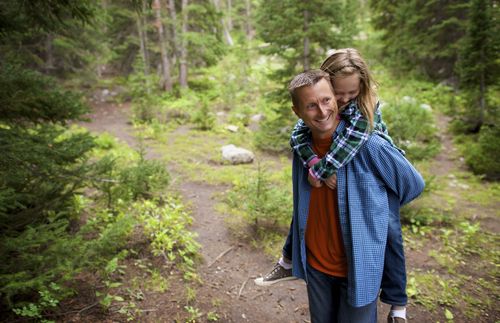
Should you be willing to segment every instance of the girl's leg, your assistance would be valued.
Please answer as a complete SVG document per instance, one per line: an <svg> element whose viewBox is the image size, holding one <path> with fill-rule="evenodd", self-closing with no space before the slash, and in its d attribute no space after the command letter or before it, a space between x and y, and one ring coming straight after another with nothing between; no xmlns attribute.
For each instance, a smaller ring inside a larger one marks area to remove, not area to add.
<svg viewBox="0 0 500 323"><path fill-rule="evenodd" d="M406 274L405 259L403 247L403 240L399 215L390 214L389 221L388 235L385 253L384 269L381 286L382 291L381 292L380 298L382 302L395 306L406 306L407 302L406 285Z"/></svg>
<svg viewBox="0 0 500 323"><path fill-rule="evenodd" d="M285 243L282 252L282 256L279 260L277 264L273 267L271 271L263 277L256 278L254 281L257 285L262 286L269 286L282 281L293 280L298 279L293 276L292 269L292 229L293 221L292 219L290 226L289 232Z"/></svg>
<svg viewBox="0 0 500 323"><path fill-rule="evenodd" d="M290 263L292 262L292 233L293 219L292 219L289 230L288 235L282 250L282 255L284 259L285 262Z"/></svg>

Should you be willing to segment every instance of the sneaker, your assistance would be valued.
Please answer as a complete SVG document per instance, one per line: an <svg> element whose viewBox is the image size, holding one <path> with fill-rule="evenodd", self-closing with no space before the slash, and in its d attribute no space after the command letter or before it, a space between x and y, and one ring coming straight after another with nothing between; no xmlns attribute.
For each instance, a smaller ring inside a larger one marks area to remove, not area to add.
<svg viewBox="0 0 500 323"><path fill-rule="evenodd" d="M256 278L254 281L256 285L263 286L269 286L279 282L290 280L294 280L298 278L292 276L292 269L286 269L283 267L278 263L277 263L270 273L263 277Z"/></svg>
<svg viewBox="0 0 500 323"><path fill-rule="evenodd" d="M389 313L387 320L388 323L405 323L408 321L404 318L391 316L390 315Z"/></svg>

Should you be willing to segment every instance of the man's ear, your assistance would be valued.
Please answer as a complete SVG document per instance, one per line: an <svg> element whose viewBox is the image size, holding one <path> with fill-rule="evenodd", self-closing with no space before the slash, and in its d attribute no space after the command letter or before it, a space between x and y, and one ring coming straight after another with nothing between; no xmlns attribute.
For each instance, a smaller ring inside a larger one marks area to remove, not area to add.
<svg viewBox="0 0 500 323"><path fill-rule="evenodd" d="M293 105L292 104L292 109L295 114L298 118L300 118L299 113L299 109Z"/></svg>

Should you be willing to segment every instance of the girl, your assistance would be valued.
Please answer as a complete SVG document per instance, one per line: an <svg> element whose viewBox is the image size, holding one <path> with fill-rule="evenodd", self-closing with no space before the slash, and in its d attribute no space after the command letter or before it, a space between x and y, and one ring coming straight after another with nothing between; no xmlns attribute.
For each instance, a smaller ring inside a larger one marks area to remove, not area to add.
<svg viewBox="0 0 500 323"><path fill-rule="evenodd" d="M324 184L332 189L336 189L336 173L339 168L349 163L369 137L372 131L376 132L392 144L392 140L389 136L385 125L382 121L374 87L375 83L366 63L356 49L347 48L336 51L323 62L320 68L330 74L337 104L342 117L348 124L344 132L335 138L330 150L321 160L317 157L310 146L310 131L303 121L299 120L293 130L290 143L293 149L300 157L305 167L309 167L309 181L312 186L318 187ZM400 219L390 217L388 235L385 254L384 271L381 287L382 291L380 297L382 301L392 305L387 322L405 322L407 297L406 292L406 273ZM291 268L291 237L290 233L283 248L283 254L278 263L269 274L264 277L255 279L256 284L263 286L268 286L280 281L293 279Z"/></svg>

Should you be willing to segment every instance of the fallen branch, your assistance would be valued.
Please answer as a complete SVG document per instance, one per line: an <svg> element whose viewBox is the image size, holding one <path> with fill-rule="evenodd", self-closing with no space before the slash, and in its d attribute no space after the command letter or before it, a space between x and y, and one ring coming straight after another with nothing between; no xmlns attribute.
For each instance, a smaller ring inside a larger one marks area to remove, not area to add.
<svg viewBox="0 0 500 323"><path fill-rule="evenodd" d="M239 290L238 294L237 299L239 299L242 293L242 292L246 285L249 279L247 278L243 283Z"/></svg>
<svg viewBox="0 0 500 323"><path fill-rule="evenodd" d="M85 311L100 304L99 303L98 301L96 302L91 304L79 310L74 310L60 313L48 314L44 315L47 317L51 317L62 316L75 313L80 314Z"/></svg>
<svg viewBox="0 0 500 323"><path fill-rule="evenodd" d="M231 247L224 251L220 254L209 264L208 265L207 267L210 267L221 258L226 254L232 250L233 248L234 250L234 246Z"/></svg>
<svg viewBox="0 0 500 323"><path fill-rule="evenodd" d="M256 299L258 297L266 295L264 294L266 293L262 292L258 294L257 294L252 297L252 299Z"/></svg>
<svg viewBox="0 0 500 323"><path fill-rule="evenodd" d="M95 303L89 305L85 307L78 311L76 312L79 314L80 314L85 311L99 304L99 302L95 302Z"/></svg>

